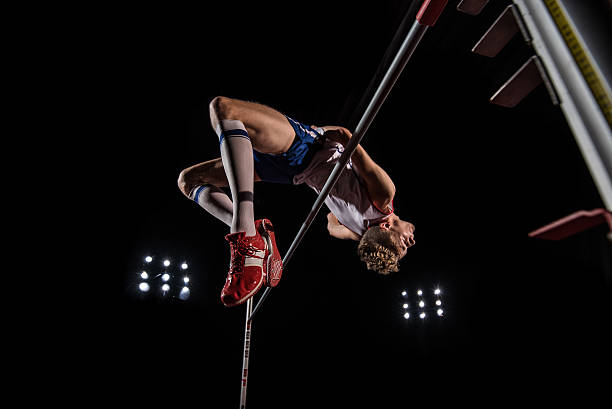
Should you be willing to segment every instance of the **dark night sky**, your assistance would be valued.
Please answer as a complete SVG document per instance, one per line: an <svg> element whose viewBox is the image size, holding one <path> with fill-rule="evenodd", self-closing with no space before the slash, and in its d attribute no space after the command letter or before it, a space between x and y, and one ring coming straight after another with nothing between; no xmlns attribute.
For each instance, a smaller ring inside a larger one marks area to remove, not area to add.
<svg viewBox="0 0 612 409"><path fill-rule="evenodd" d="M397 187L396 213L416 225L416 245L401 263L401 272L386 278L365 270L356 256L356 244L331 239L326 232L324 207L254 323L249 390L249 407L346 407L374 400L376 407L402 407L401 402L444 398L454 402L484 401L491 391L493 405L531 391L560 396L557 389L542 389L541 378L552 376L560 389L609 359L609 337L605 338L602 307L609 306L610 278L605 276L603 227L557 243L527 239L528 232L577 210L604 207L562 114L541 85L514 110L491 105L487 99L533 53L518 36L493 60L469 51L509 2L492 2L476 18L455 11L456 1L450 1L438 24L428 31L361 144L392 177ZM216 94L262 102L306 124L336 124L354 128L355 113L411 2L380 1L375 4L320 2L291 6L225 3L210 9L152 7L123 9L109 19L109 30L95 40L101 49L99 93L100 123L107 152L99 189L107 206L101 220L109 234L114 267L108 271L108 295L98 303L92 332L96 353L82 353L85 365L97 372L112 369L96 396L152 406L163 401L175 407L186 395L201 407L225 408L238 406L245 308L224 308L219 299L229 260L225 226L181 195L175 183L181 169L219 156L217 139L208 122L207 104ZM286 251L317 196L305 186L255 185L256 216L273 220L281 253ZM144 254L189 261L193 293L188 302L140 297L136 288ZM407 322L402 319L400 290L432 289L439 284L445 294L446 318Z"/></svg>

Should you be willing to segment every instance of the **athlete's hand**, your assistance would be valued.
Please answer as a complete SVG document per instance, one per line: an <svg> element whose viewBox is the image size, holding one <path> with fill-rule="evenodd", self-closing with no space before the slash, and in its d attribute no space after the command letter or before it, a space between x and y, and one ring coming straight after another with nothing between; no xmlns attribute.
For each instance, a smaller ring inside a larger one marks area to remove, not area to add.
<svg viewBox="0 0 612 409"><path fill-rule="evenodd" d="M333 126L326 126L322 128L325 130L324 136L331 140L339 143L346 147L352 136L351 132L347 129L343 127Z"/></svg>
<svg viewBox="0 0 612 409"><path fill-rule="evenodd" d="M340 225L339 221L335 215L331 212L330 211L327 215L328 225L337 226L335 225Z"/></svg>

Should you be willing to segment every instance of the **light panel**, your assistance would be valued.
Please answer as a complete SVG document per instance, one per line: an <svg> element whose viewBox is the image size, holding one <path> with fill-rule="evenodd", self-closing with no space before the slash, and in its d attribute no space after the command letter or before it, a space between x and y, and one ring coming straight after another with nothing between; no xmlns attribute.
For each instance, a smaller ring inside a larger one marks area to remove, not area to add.
<svg viewBox="0 0 612 409"><path fill-rule="evenodd" d="M441 296L442 292L440 286L436 286L425 292L420 288L413 290L401 290L401 307L402 315L406 320L411 314L416 315L425 323L425 318L429 315L440 318L445 315L445 311L441 308L442 304ZM408 294L416 294L413 300L410 296ZM409 307L413 304L413 308Z"/></svg>

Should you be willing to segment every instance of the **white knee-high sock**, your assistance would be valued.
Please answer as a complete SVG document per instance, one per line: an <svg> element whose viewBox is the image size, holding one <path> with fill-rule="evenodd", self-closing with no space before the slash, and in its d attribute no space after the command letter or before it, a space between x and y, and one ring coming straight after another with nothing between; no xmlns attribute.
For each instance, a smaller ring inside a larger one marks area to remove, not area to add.
<svg viewBox="0 0 612 409"><path fill-rule="evenodd" d="M213 185L205 184L206 185L197 186L191 193L190 198L211 214L231 227L233 216L233 204L231 200L223 190Z"/></svg>
<svg viewBox="0 0 612 409"><path fill-rule="evenodd" d="M224 119L220 121L217 130L220 140L220 147L222 160L232 194L233 210L233 215L230 232L233 233L242 231L246 232L246 236L253 236L256 232L254 222L253 193L254 173L253 154L252 145L245 127L241 121Z"/></svg>

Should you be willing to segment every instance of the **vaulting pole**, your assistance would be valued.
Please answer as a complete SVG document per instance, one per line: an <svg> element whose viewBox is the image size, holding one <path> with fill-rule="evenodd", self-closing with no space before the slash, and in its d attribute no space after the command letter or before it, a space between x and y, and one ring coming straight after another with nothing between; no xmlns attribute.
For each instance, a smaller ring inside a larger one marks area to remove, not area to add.
<svg viewBox="0 0 612 409"><path fill-rule="evenodd" d="M425 0L418 13L414 23L366 109L342 155L339 159L318 196L306 219L283 259L283 269L285 268L323 204L330 191L336 183L347 164L397 80L428 28L434 25L449 0ZM245 325L245 340L241 397L241 409L246 408L246 389L248 373L248 361L250 349L250 341L252 320L271 291L272 287L268 287L260 298L254 310L252 310L252 298L247 301L247 313Z"/></svg>

